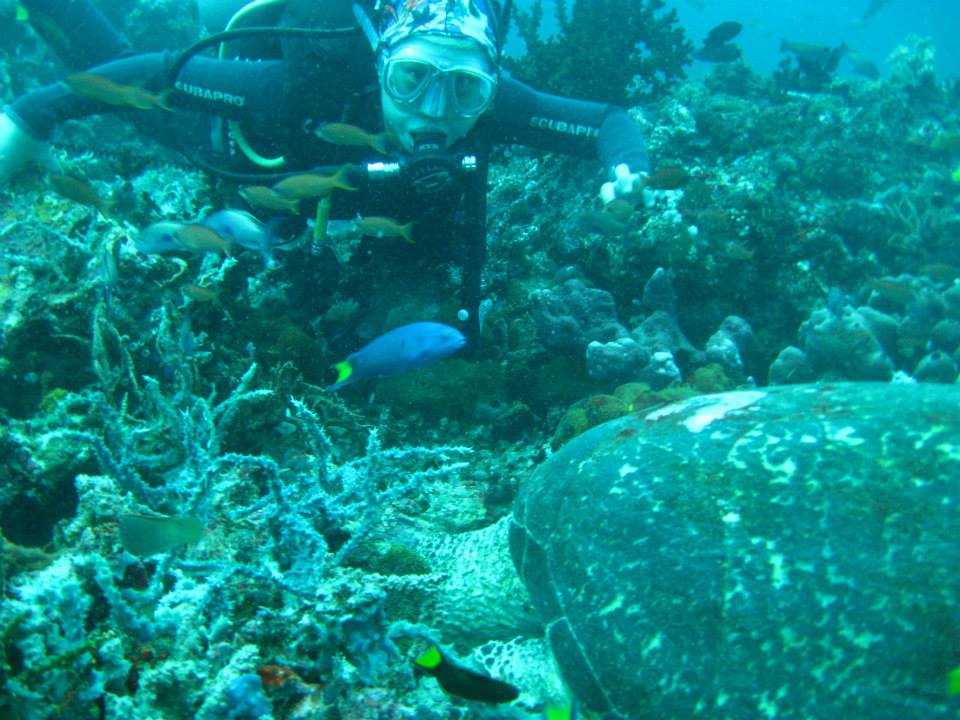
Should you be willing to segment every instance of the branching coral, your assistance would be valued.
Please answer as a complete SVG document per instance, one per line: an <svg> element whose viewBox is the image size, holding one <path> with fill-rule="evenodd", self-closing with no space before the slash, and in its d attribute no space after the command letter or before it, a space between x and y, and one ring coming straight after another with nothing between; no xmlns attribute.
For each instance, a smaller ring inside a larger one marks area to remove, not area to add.
<svg viewBox="0 0 960 720"><path fill-rule="evenodd" d="M518 28L527 46L527 55L511 64L518 76L535 81L538 87L555 92L624 105L630 99L641 99L661 96L677 81L685 77L684 66L689 62L693 47L678 24L676 11L661 13L665 5L664 0L637 0L627 3L616 0L575 0L570 16L563 2L552 1L561 30L557 35L543 41L539 33L544 13L542 0L536 0L528 13L517 13Z"/></svg>

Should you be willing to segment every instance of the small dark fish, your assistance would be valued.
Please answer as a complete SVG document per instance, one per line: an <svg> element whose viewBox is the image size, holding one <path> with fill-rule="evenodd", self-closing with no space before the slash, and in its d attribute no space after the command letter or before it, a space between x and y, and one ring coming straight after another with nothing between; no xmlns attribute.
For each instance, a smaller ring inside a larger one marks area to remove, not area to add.
<svg viewBox="0 0 960 720"><path fill-rule="evenodd" d="M188 284L181 287L183 294L192 300L203 303L209 303L215 305L220 305L219 293L214 289L209 287L192 284Z"/></svg>
<svg viewBox="0 0 960 720"><path fill-rule="evenodd" d="M629 228L626 224L617 220L615 216L611 213L595 210L586 210L579 213L575 216L575 221L578 227L587 232L608 236L615 236L623 233Z"/></svg>
<svg viewBox="0 0 960 720"><path fill-rule="evenodd" d="M740 58L742 53L740 48L731 44L719 44L715 45L707 45L695 51L692 55L694 59L705 62L722 63L734 62Z"/></svg>
<svg viewBox="0 0 960 720"><path fill-rule="evenodd" d="M135 514L126 514L119 517L120 540L124 550L135 556L146 556L161 553L182 545L198 541L206 531L204 525L198 518L182 516L154 516Z"/></svg>
<svg viewBox="0 0 960 720"><path fill-rule="evenodd" d="M742 31L743 27L741 23L734 21L728 21L720 24L710 30L704 41L704 45L717 45L728 42L737 36Z"/></svg>
<svg viewBox="0 0 960 720"><path fill-rule="evenodd" d="M5 576L11 577L21 572L38 571L48 566L56 559L56 555L45 551L39 548L19 546L3 538L0 542L0 561L4 566Z"/></svg>
<svg viewBox="0 0 960 720"><path fill-rule="evenodd" d="M656 190L675 190L683 187L690 181L690 176L688 172L681 167L673 166L666 166L660 168L655 172L645 178L644 183L645 187Z"/></svg>
<svg viewBox="0 0 960 720"><path fill-rule="evenodd" d="M845 44L835 47L810 43L781 40L780 53L791 53L800 61L816 64L825 64L836 61L846 53L847 49Z"/></svg>
<svg viewBox="0 0 960 720"><path fill-rule="evenodd" d="M396 328L375 339L359 350L351 354L343 361L335 365L338 375L336 382L327 389L335 390L358 380L387 377L434 363L453 355L465 345L466 339L458 329L437 322L417 322Z"/></svg>
<svg viewBox="0 0 960 720"><path fill-rule="evenodd" d="M94 187L84 180L73 176L54 173L49 173L48 179L52 188L58 195L77 203L93 207L105 215L113 204L114 200L102 198Z"/></svg>
<svg viewBox="0 0 960 720"><path fill-rule="evenodd" d="M609 213L612 216L619 222L626 223L629 219L635 210L635 203L624 197L618 197L608 203L603 208L603 212Z"/></svg>
<svg viewBox="0 0 960 720"><path fill-rule="evenodd" d="M455 662L440 650L437 646L433 645L414 660L415 672L433 677L447 693L469 700L491 703L504 703L511 702L519 696L519 691L515 686L482 673L474 671Z"/></svg>
<svg viewBox="0 0 960 720"><path fill-rule="evenodd" d="M63 81L73 93L79 96L113 106L147 110L159 109L172 110L167 103L168 90L158 94L148 92L139 85L128 85L117 83L105 77L92 73L84 72L70 75Z"/></svg>
<svg viewBox="0 0 960 720"><path fill-rule="evenodd" d="M861 23L865 22L877 13L891 1L889 0L871 0L861 19Z"/></svg>
<svg viewBox="0 0 960 720"><path fill-rule="evenodd" d="M723 256L729 259L739 261L748 261L753 259L754 255L754 251L742 243L736 242L730 242L724 249Z"/></svg>
<svg viewBox="0 0 960 720"><path fill-rule="evenodd" d="M876 64L865 54L855 50L847 50L846 58L854 72L869 79L875 80L879 78L880 72Z"/></svg>

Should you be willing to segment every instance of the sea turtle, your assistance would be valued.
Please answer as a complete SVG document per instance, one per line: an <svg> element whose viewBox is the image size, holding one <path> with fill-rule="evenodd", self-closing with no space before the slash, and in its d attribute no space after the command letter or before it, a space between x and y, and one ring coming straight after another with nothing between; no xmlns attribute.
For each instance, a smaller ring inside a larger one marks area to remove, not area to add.
<svg viewBox="0 0 960 720"><path fill-rule="evenodd" d="M605 423L572 440L524 481L517 499L509 537L514 562L547 628L547 637L566 680L581 702L609 717L636 719L870 718L874 720L957 717L957 698L950 698L945 681L960 661L960 387L923 384L849 383L774 387L703 396Z"/></svg>

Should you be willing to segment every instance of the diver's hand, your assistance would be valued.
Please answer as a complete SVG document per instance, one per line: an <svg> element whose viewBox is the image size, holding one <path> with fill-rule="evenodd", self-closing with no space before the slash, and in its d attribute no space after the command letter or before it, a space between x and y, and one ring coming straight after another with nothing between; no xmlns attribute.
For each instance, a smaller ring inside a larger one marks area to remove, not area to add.
<svg viewBox="0 0 960 720"><path fill-rule="evenodd" d="M605 205L617 198L639 192L643 187L644 176L640 173L633 173L627 164L620 163L613 170L614 180L603 184L600 191L600 198Z"/></svg>
<svg viewBox="0 0 960 720"><path fill-rule="evenodd" d="M32 162L45 167L50 167L52 163L47 143L33 138L10 118L6 113L0 113L0 183L7 181L11 175L25 165Z"/></svg>

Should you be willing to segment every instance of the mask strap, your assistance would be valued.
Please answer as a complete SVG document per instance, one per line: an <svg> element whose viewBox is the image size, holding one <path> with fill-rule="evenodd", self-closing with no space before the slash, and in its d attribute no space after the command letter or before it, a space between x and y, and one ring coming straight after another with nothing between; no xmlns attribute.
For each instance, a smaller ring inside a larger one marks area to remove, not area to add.
<svg viewBox="0 0 960 720"><path fill-rule="evenodd" d="M357 3L352 3L352 12L359 26L371 47L375 53L380 45L380 38L365 10Z"/></svg>

